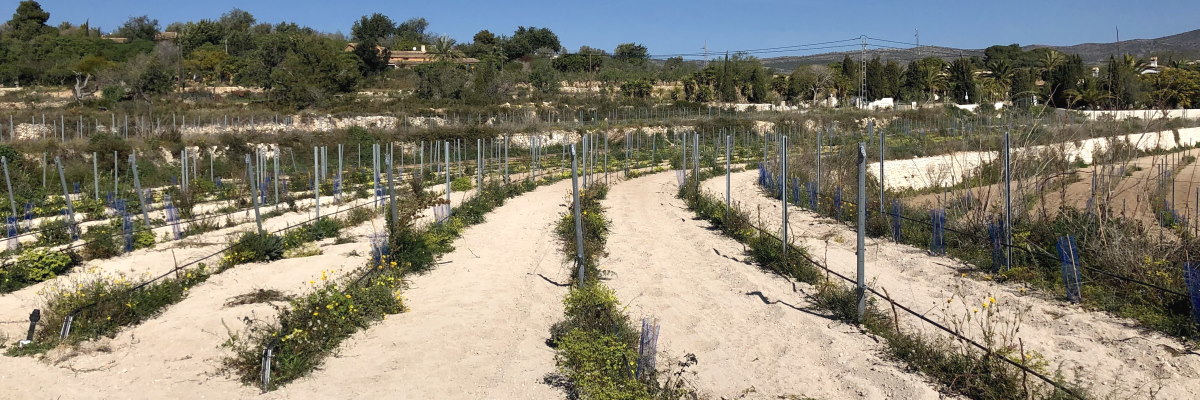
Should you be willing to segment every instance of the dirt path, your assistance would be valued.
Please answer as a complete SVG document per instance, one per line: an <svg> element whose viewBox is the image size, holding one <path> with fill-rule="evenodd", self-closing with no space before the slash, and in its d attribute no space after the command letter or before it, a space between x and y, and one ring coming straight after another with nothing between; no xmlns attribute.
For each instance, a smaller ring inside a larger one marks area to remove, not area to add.
<svg viewBox="0 0 1200 400"><path fill-rule="evenodd" d="M982 317L991 311L998 331L1020 327L1017 332L1001 333L998 341L1014 345L1020 337L1025 348L1043 356L1047 362L1046 369L1053 374L1057 369L1101 397L1130 398L1150 398L1153 392L1159 398L1191 398L1200 386L1200 356L1192 354L1177 355L1175 350L1185 349L1184 345L1173 339L1137 328L1132 322L1057 301L1031 295L1019 287L963 278L959 271L971 267L945 257L930 257L925 250L888 241L868 239L867 281L877 288L886 288L898 302L925 312L928 317L945 324L962 326L964 332L978 340L983 337ZM795 207L789 210L791 235L816 258L838 272L852 276L856 268L853 229ZM756 185L757 170L733 174L733 199L754 216L761 216L763 229L777 229L782 219L778 200L768 198ZM704 183L705 189L723 196L725 180L722 176ZM913 319L909 319L910 329L933 329ZM990 297L995 297L996 304L983 307Z"/></svg>
<svg viewBox="0 0 1200 400"><path fill-rule="evenodd" d="M510 200L505 205L488 215L486 223L468 228L434 271L411 279L411 286L404 291L405 301L412 311L393 316L346 341L337 357L328 359L322 369L269 395L273 398L562 398L562 393L540 382L543 376L555 371L553 350L546 346L550 326L561 318L561 300L567 290L552 283L569 280L552 231L555 220L563 209L570 182L565 180Z"/></svg>
<svg viewBox="0 0 1200 400"><path fill-rule="evenodd" d="M180 398L202 396L219 398L251 396L258 391L219 373L220 360L228 353L219 346L234 332L239 332L245 325L246 318L273 318L276 313L271 304L225 306L228 299L258 289L275 289L291 295L302 295L311 289L309 282L317 279L328 269L331 276L338 276L366 263L370 250L370 235L382 232L384 220L381 216L367 223L345 230L344 235L354 239L352 243L334 244L331 238L318 243L323 255L280 260L275 262L240 265L192 289L187 298L150 321L121 331L113 338L88 342L75 349L50 353L52 364L25 357L5 358L13 363L0 365L0 377L22 374L47 383L28 395L54 393L70 398L87 397L91 393L133 390L145 398ZM138 270L173 265L162 261L162 257L170 258L170 252L161 249L141 251L115 260L98 260L93 272ZM264 228L276 229L313 217L310 209L264 221ZM226 243L222 239L212 244L185 249L179 255L208 254ZM34 298L8 296L2 299L10 302L17 300L40 302L40 297L33 291ZM222 237L229 232L212 232L202 235L202 242ZM252 229L253 222L221 231ZM469 193L452 197L453 204L460 204ZM5 324L5 330L23 328L21 324ZM111 383L111 387L95 386L93 382ZM322 213L344 208L331 206ZM432 217L424 216L419 223L428 222Z"/></svg>
<svg viewBox="0 0 1200 400"><path fill-rule="evenodd" d="M832 398L940 398L936 389L922 378L878 357L880 346L851 326L830 320L812 309L802 293L794 292L793 283L743 262L743 246L712 232L675 198L676 178L672 171L635 179L613 187L605 204L613 224L608 246L610 255L601 262L601 267L616 274L607 284L614 288L633 318L654 317L662 324L659 366L670 366L689 352L697 356L695 385L713 398L777 398L788 394ZM795 285L801 290L807 290L806 285Z"/></svg>

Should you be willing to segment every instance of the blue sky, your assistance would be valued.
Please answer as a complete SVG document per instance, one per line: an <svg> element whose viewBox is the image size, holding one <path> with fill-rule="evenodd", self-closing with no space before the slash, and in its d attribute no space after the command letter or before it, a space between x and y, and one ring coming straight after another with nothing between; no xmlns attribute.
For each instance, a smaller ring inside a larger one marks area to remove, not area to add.
<svg viewBox="0 0 1200 400"><path fill-rule="evenodd" d="M357 17L379 11L398 21L419 16L430 21L429 31L449 35L463 43L481 28L500 34L510 34L518 25L548 27L557 33L566 48L573 50L582 45L611 49L618 43L633 41L644 43L654 55L698 52L705 43L714 51L783 46L856 38L861 35L912 43L915 29L920 31L921 43L972 49L1007 43L1064 45L1113 41L1119 26L1121 39L1152 38L1200 28L1200 0L1171 0L1134 2L1109 0L1077 1L1044 1L1016 0L987 2L971 1L789 1L773 0L717 1L703 0L681 1L538 1L530 0L466 1L347 1L295 0L227 1L48 0L40 2L51 14L51 24L66 20L78 23L86 20L108 31L116 28L129 17L146 14L165 25L169 22L215 18L235 7L250 11L261 22L291 21L323 31L347 33ZM17 1L8 1L6 11L15 9Z"/></svg>

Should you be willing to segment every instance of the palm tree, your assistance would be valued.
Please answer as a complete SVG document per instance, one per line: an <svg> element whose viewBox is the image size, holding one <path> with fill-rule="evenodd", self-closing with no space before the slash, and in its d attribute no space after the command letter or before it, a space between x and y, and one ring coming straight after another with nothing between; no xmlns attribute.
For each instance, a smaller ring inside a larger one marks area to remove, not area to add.
<svg viewBox="0 0 1200 400"><path fill-rule="evenodd" d="M1081 103L1091 109L1094 109L1106 100L1114 99L1114 96L1101 88L1096 79L1088 78L1082 88L1073 89L1069 89L1062 93L1067 97L1069 103L1067 108L1073 108L1074 104Z"/></svg>
<svg viewBox="0 0 1200 400"><path fill-rule="evenodd" d="M1122 60L1122 66L1130 71L1140 74L1148 69L1149 69L1149 64L1143 60L1139 59L1133 55L1125 54Z"/></svg>
<svg viewBox="0 0 1200 400"><path fill-rule="evenodd" d="M436 38L431 45L431 49L430 53L435 61L454 61L464 57L463 52L455 47L457 43L455 39L449 37L449 36L444 35Z"/></svg>
<svg viewBox="0 0 1200 400"><path fill-rule="evenodd" d="M929 90L929 94L928 101L933 101L938 91L945 89L947 80L944 69L944 63L933 64L931 63L923 63L917 67L916 80L921 86Z"/></svg>
<svg viewBox="0 0 1200 400"><path fill-rule="evenodd" d="M1066 58L1062 53L1055 50L1049 50L1044 52L1038 61L1038 64L1041 70L1043 79L1046 79L1046 74L1050 71L1066 62Z"/></svg>
<svg viewBox="0 0 1200 400"><path fill-rule="evenodd" d="M989 60L986 66L988 70L987 75L994 79L996 84L999 88L1000 96L1007 99L1012 86L1012 80L1016 71L1008 60L1002 59Z"/></svg>

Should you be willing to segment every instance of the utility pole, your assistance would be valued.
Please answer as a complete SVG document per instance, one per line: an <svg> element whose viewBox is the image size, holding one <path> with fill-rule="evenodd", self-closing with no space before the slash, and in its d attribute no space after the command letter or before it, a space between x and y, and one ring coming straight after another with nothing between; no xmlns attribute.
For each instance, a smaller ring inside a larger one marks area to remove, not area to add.
<svg viewBox="0 0 1200 400"><path fill-rule="evenodd" d="M915 38L916 42L915 41L916 47L915 46L918 59L921 58L921 54L920 39L919 30L915 30L914 33Z"/></svg>
<svg viewBox="0 0 1200 400"><path fill-rule="evenodd" d="M861 41L860 64L860 82L859 103L859 107L865 106L866 99L865 84L865 73L866 75L865 62L866 48L867 44L865 35L860 37Z"/></svg>

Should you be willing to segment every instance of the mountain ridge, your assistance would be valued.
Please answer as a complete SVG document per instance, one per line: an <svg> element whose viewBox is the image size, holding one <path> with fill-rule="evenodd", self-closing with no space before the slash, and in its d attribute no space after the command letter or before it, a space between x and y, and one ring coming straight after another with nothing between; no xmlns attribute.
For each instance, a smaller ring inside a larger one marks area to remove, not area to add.
<svg viewBox="0 0 1200 400"><path fill-rule="evenodd" d="M1191 59L1200 58L1200 29L1149 39L1133 39L1111 42L1082 43L1073 45L1061 46L1034 44L1021 46L1022 50L1027 51L1039 48L1050 48L1064 53L1081 55L1084 63L1090 65L1098 65L1104 63L1110 55L1121 54L1131 54L1143 58L1153 55L1173 55ZM934 56L948 60L960 57L983 56L983 49L964 49L935 46L924 46L909 48L888 48L903 46L886 43L884 48L868 48L868 58L876 56L886 60L894 60L905 63L929 56ZM800 56L790 56L763 58L762 61L765 66L779 70L788 71L803 65L823 65L842 60L847 55L857 60L861 51L843 51Z"/></svg>

